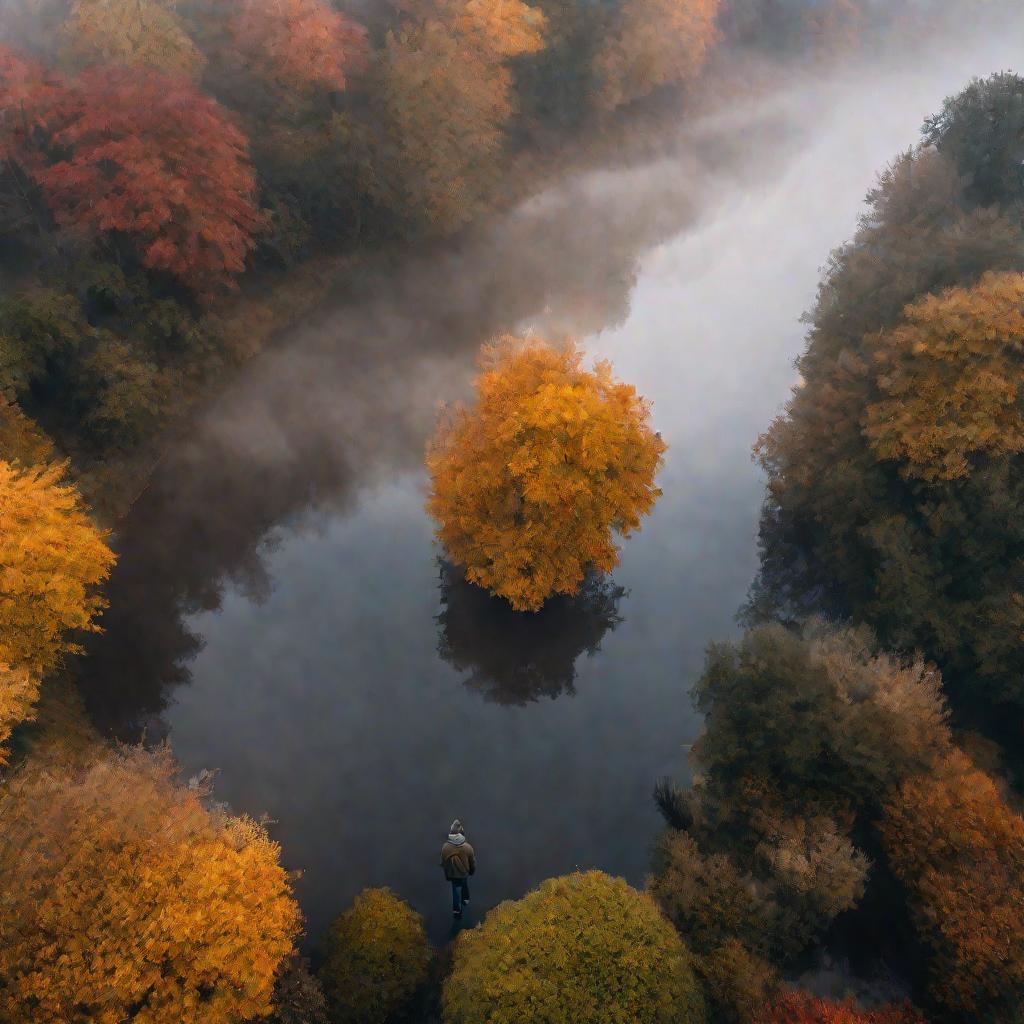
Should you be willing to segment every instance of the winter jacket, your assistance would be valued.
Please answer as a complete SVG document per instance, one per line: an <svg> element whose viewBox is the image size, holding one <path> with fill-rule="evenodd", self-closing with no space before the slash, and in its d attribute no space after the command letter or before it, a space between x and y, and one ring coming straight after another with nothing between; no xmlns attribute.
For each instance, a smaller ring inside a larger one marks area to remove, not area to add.
<svg viewBox="0 0 1024 1024"><path fill-rule="evenodd" d="M475 853L472 847L461 834L450 834L447 840L442 847L440 863L448 880L455 880L464 879L474 874L476 869Z"/></svg>

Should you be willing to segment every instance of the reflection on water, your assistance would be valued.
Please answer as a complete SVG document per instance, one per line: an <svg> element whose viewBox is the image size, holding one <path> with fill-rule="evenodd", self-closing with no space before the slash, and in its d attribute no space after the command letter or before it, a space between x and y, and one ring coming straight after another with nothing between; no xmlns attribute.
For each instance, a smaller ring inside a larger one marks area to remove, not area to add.
<svg viewBox="0 0 1024 1024"><path fill-rule="evenodd" d="M467 582L460 571L446 561L438 560L442 611L437 617L439 628L438 654L457 671L466 674L465 685L496 704L522 706L540 699L575 695L576 664L581 654L595 655L605 634L621 623L618 606L626 591L607 577L595 574L586 579L577 596L555 596L538 613L515 613L507 601L492 596L483 589Z"/></svg>
<svg viewBox="0 0 1024 1024"><path fill-rule="evenodd" d="M866 77L813 82L695 123L651 165L569 181L486 229L400 265L382 264L353 275L332 306L247 369L164 460L152 486L120 529L105 628L82 667L85 695L98 724L120 736L168 736L187 774L218 768L216 794L238 812L270 816L286 867L304 872L297 886L312 938L366 885L390 885L424 914L435 939L447 936L451 913L436 857L450 820L461 817L480 856L473 915L558 873L594 865L642 884L659 819L650 796L654 779L678 773L700 725L688 697L709 640L727 638L756 566L756 531L763 486L749 459L750 446L786 398L801 341L797 318L813 298L818 267L829 249L851 233L857 205L881 165L913 138L922 118L971 75L1010 63L1010 38L1004 54L959 45ZM541 617L516 617L471 588L441 576L424 505L422 454L440 403L466 397L479 344L492 334L529 325L591 333L584 344L654 402L653 420L669 445L660 500L642 532L625 541L616 581L593 581L581 601L555 602Z"/></svg>

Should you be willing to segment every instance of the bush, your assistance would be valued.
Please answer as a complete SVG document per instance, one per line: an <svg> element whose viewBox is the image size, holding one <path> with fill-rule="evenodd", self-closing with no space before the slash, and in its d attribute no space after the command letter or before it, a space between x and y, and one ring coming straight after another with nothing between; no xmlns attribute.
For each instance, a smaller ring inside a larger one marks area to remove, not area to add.
<svg viewBox="0 0 1024 1024"><path fill-rule="evenodd" d="M357 897L352 907L334 921L327 936L327 959L319 974L327 998L330 1019L336 1024L380 1024L399 1019L426 978L431 954L421 917L387 888L366 889Z"/></svg>
<svg viewBox="0 0 1024 1024"><path fill-rule="evenodd" d="M454 950L453 968L443 992L444 1017L448 1024L573 1024L582 1020L590 1024L696 1024L705 1020L704 1004L688 949L649 896L602 872L592 871L550 879L520 901L503 903L489 913L481 926L462 934Z"/></svg>

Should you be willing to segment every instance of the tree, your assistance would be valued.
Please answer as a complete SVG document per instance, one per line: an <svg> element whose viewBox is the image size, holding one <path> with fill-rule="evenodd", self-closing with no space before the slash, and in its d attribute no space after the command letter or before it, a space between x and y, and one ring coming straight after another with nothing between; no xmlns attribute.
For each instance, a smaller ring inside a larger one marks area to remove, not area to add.
<svg viewBox="0 0 1024 1024"><path fill-rule="evenodd" d="M427 508L439 524L437 535L456 564L465 567L467 579L508 600L515 610L538 610L552 594L575 594L589 571L610 572L619 560L612 532L627 536L637 528L660 494L653 481L666 447L649 426L650 407L630 386L614 381L609 363L599 363L591 373L582 369L582 353L572 342L557 347L536 339L523 341L507 337L485 348L474 409L457 409L440 426L426 457L433 484Z"/></svg>
<svg viewBox="0 0 1024 1024"><path fill-rule="evenodd" d="M826 815L840 821L874 820L884 793L910 775L930 770L947 753L950 743L939 675L919 659L907 663L876 651L871 634L865 630L834 630L817 621L807 624L802 635L773 624L748 631L739 643L710 646L705 671L694 691L695 704L705 717L705 728L690 754L700 777L698 798L716 804L715 820L757 821L759 808L772 807L803 816Z"/></svg>
<svg viewBox="0 0 1024 1024"><path fill-rule="evenodd" d="M644 97L664 86L683 84L694 78L701 69L718 37L716 21L721 0L626 0L621 9L619 22L596 58L597 73L602 82L600 102L607 109L614 109Z"/></svg>
<svg viewBox="0 0 1024 1024"><path fill-rule="evenodd" d="M966 180L967 192L973 201L981 205L1019 203L1024 197L1024 78L1004 71L985 79L974 79L969 86L955 96L947 98L940 113L926 120L923 131L925 141L949 157Z"/></svg>
<svg viewBox="0 0 1024 1024"><path fill-rule="evenodd" d="M6 757L5 743L15 725L31 717L41 678L58 666L63 654L80 650L69 636L77 631L96 631L95 618L105 604L95 588L107 577L115 559L102 534L90 522L74 486L62 482L66 466L56 464L26 467L0 460L0 683L0 764Z"/></svg>
<svg viewBox="0 0 1024 1024"><path fill-rule="evenodd" d="M104 64L119 64L193 78L199 76L207 61L188 35L182 23L171 8L174 4L153 0L76 0L64 27L72 62L83 65Z"/></svg>
<svg viewBox="0 0 1024 1024"><path fill-rule="evenodd" d="M338 91L346 89L349 70L364 66L366 59L366 34L362 27L320 0L243 0L231 21L230 30L236 46L255 73L280 90L304 90L315 86Z"/></svg>
<svg viewBox="0 0 1024 1024"><path fill-rule="evenodd" d="M320 983L310 972L308 962L294 953L283 964L279 970L274 989L273 998L274 1011L265 1024L329 1024L326 1001Z"/></svg>
<svg viewBox="0 0 1024 1024"><path fill-rule="evenodd" d="M388 32L379 70L380 84L376 101L383 132L373 143L375 172L370 178L370 190L376 200L394 209L411 222L422 221L432 230L451 233L469 222L489 204L498 184L498 160L505 143L504 126L515 110L512 75L506 63L510 58L541 49L544 16L518 0L498 4L475 0L440 0L404 5L411 14L395 32Z"/></svg>
<svg viewBox="0 0 1024 1024"><path fill-rule="evenodd" d="M793 991L785 994L772 1003L762 1019L767 1024L926 1024L924 1018L908 1004L903 1006L890 1005L864 1011L851 1001L839 1002L818 998L802 991Z"/></svg>
<svg viewBox="0 0 1024 1024"><path fill-rule="evenodd" d="M327 958L320 972L332 1024L387 1024L405 1010L426 979L431 954L421 917L388 889L366 889L357 896L353 906L333 922L327 936Z"/></svg>
<svg viewBox="0 0 1024 1024"><path fill-rule="evenodd" d="M1024 452L1024 398L1018 396L1018 384L1024 364L1024 274L988 274L974 287L952 289L920 299L906 308L904 323L879 338L873 346L881 400L867 406L865 434L879 458L896 461L901 473L928 481L953 480L967 475L980 458L999 459Z"/></svg>
<svg viewBox="0 0 1024 1024"><path fill-rule="evenodd" d="M173 276L204 297L231 284L233 276L241 272L263 219L254 205L256 181L247 156L247 141L216 102L204 96L186 79L128 68L94 68L69 81L0 50L0 105L20 109L23 115L0 124L0 154L36 183L59 224L77 235L115 245L119 237L130 241L145 269Z"/></svg>
<svg viewBox="0 0 1024 1024"><path fill-rule="evenodd" d="M753 954L735 939L730 939L711 951L695 959L695 967L709 1004L709 1019L712 1024L763 1024L762 1016L763 1008L778 985L777 973L766 961Z"/></svg>
<svg viewBox="0 0 1024 1024"><path fill-rule="evenodd" d="M442 992L446 1024L481 1024L498 1021L532 1021L538 1024L564 1024L585 1020L593 1024L608 1024L626 1020L640 1024L695 1024L706 1019L703 1001L687 948L649 896L601 872L593 871L551 879L519 901L502 903L489 913L480 927L461 934L454 951L453 968Z"/></svg>
<svg viewBox="0 0 1024 1024"><path fill-rule="evenodd" d="M908 890L921 943L932 952L932 995L952 1012L986 1024L1014 1019L1024 1000L1024 921L1019 910L1024 903L1024 822L1005 802L991 777L975 768L966 756L955 750L939 772L909 778L891 798L882 827L887 854L897 876Z"/></svg>
<svg viewBox="0 0 1024 1024"><path fill-rule="evenodd" d="M6 880L0 933L0 1017L53 1024L79 1019L111 1024L129 1019L157 1024L231 1024L270 1012L275 973L299 930L299 914L275 846L258 823L205 809L199 791L174 782L175 767L167 752L128 748L99 754L82 767L60 770L27 767L13 776L0 799L5 826L0 837L0 872Z"/></svg>

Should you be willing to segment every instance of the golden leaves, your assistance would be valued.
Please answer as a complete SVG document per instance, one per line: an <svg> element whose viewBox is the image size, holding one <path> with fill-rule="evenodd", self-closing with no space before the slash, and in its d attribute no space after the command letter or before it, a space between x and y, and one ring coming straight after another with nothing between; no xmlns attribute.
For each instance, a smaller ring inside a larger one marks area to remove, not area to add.
<svg viewBox="0 0 1024 1024"><path fill-rule="evenodd" d="M664 86L685 83L697 75L718 38L716 21L720 0L628 0L622 7L618 26L609 36L596 58L595 68L603 86L598 101L609 111L643 97Z"/></svg>
<svg viewBox="0 0 1024 1024"><path fill-rule="evenodd" d="M436 534L456 562L465 568L467 579L508 600L516 610L537 610L552 594L575 594L588 570L610 571L619 561L612 533L629 536L661 495L653 482L666 446L649 427L649 406L630 386L614 381L609 364L598 364L592 373L581 369L582 354L572 342L556 347L542 341L504 337L485 349L474 410L455 409L441 424L426 456L433 487L427 508L440 525Z"/></svg>
<svg viewBox="0 0 1024 1024"><path fill-rule="evenodd" d="M229 1024L268 1012L276 967L291 948L300 920L276 846L256 822L208 813L198 792L175 783L175 766L167 751L126 750L101 756L79 770L27 767L13 777L0 802L5 828L0 838L0 872L12 883L5 888L0 916L0 973L8 982L0 993L0 1017L54 1024L74 1017L116 1024L128 1018L148 1024Z"/></svg>
<svg viewBox="0 0 1024 1024"><path fill-rule="evenodd" d="M879 458L899 460L903 474L929 481L952 480L969 474L972 456L1002 457L1024 451L1024 420L1021 415L1018 384L1024 363L1024 275L988 273L975 287L960 287L924 297L906 308L904 323L874 341L877 383L884 397L866 408L865 433Z"/></svg>

